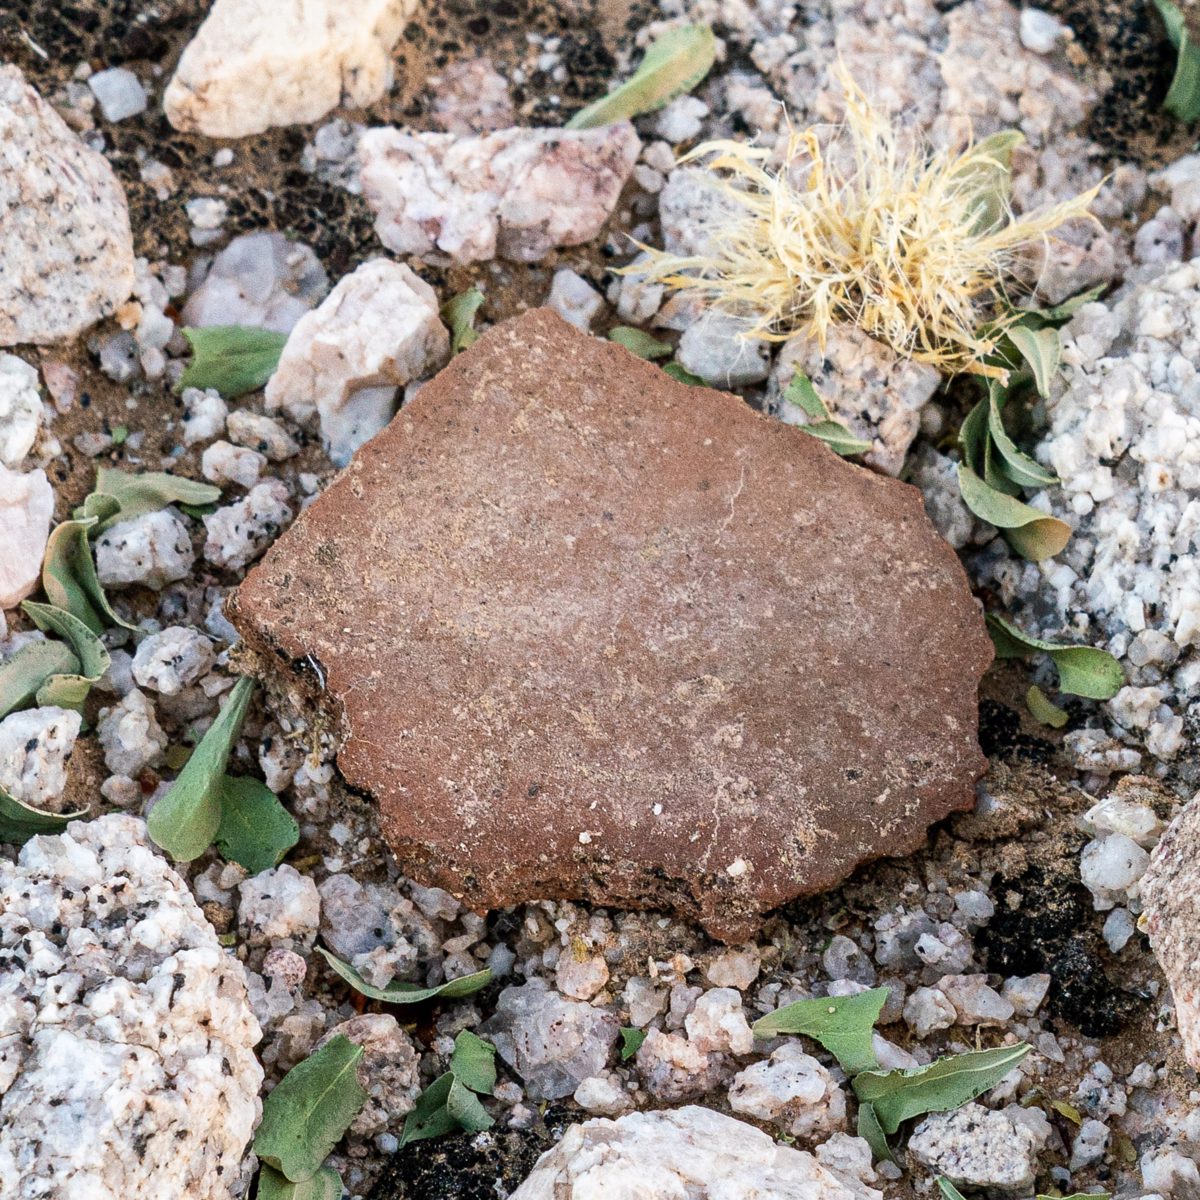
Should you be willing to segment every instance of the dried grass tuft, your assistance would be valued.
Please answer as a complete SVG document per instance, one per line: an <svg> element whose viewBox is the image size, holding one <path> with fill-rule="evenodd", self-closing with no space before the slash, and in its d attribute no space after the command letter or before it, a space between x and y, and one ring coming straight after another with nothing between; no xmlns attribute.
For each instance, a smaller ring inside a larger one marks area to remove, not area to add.
<svg viewBox="0 0 1200 1200"><path fill-rule="evenodd" d="M847 99L846 118L822 142L815 127L790 135L782 164L771 164L768 150L732 141L708 142L682 160L706 160L729 204L716 206L704 254L690 257L649 249L650 259L635 269L673 288L697 292L722 309L746 316L754 323L747 336L779 342L803 331L815 335L822 346L834 324L852 323L907 357L952 373L1003 375L1001 370L983 363L1008 325L1017 319L1004 290L1021 253L1067 222L1087 218L1098 187L1071 200L1017 217L1009 204L1009 158L1020 134L1002 134L957 152L916 145L873 106L843 68L837 74Z"/></svg>

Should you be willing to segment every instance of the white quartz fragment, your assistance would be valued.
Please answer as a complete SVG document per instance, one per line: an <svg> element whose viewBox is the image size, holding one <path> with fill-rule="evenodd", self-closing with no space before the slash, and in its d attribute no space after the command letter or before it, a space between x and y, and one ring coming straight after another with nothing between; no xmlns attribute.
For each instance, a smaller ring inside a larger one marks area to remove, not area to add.
<svg viewBox="0 0 1200 1200"><path fill-rule="evenodd" d="M0 788L22 804L49 811L61 811L60 801L66 784L66 765L81 727L82 719L78 712L52 705L11 713L0 722Z"/></svg>
<svg viewBox="0 0 1200 1200"><path fill-rule="evenodd" d="M19 465L32 448L43 420L43 409L38 386L38 374L35 368L16 355L0 352L0 465L13 468Z"/></svg>
<svg viewBox="0 0 1200 1200"><path fill-rule="evenodd" d="M729 1103L734 1112L773 1122L785 1133L801 1139L817 1139L827 1137L844 1126L846 1117L846 1096L827 1070L795 1041L785 1044L771 1054L770 1058L751 1065L734 1077L729 1090Z"/></svg>
<svg viewBox="0 0 1200 1200"><path fill-rule="evenodd" d="M116 705L101 710L97 730L108 770L114 774L135 778L144 770L161 762L170 741L157 720L152 701L140 689L132 688Z"/></svg>
<svg viewBox="0 0 1200 1200"><path fill-rule="evenodd" d="M132 661L132 674L138 685L168 696L177 694L185 688L197 682L213 666L215 655L211 640L194 629L182 626L170 626L142 640Z"/></svg>
<svg viewBox="0 0 1200 1200"><path fill-rule="evenodd" d="M215 566L239 570L261 555L293 517L287 486L281 480L269 479L254 486L245 497L204 517L207 534L204 549L204 557Z"/></svg>
<svg viewBox="0 0 1200 1200"><path fill-rule="evenodd" d="M187 527L173 509L169 508L139 515L110 527L95 542L96 567L100 582L107 587L120 587L136 584L158 590L170 583L188 577L195 557Z"/></svg>
<svg viewBox="0 0 1200 1200"><path fill-rule="evenodd" d="M0 548L0 611L13 607L37 589L54 506L54 496L44 470L37 470L22 475L0 464Z"/></svg>

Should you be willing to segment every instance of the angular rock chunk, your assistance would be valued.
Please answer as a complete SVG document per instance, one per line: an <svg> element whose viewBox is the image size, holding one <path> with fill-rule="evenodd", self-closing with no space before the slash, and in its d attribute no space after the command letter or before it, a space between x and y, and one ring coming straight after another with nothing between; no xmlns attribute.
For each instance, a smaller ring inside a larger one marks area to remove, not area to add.
<svg viewBox="0 0 1200 1200"><path fill-rule="evenodd" d="M737 1196L765 1200L880 1200L882 1193L852 1176L833 1173L811 1155L777 1143L753 1126L704 1108L689 1106L674 1110L633 1113L617 1120L595 1119L573 1126L556 1146L539 1160L530 1177L512 1194L512 1200L580 1200L601 1196L634 1197L643 1200L680 1200L684 1196L705 1200L723 1200Z"/></svg>
<svg viewBox="0 0 1200 1200"><path fill-rule="evenodd" d="M654 367L539 310L498 327L431 381L310 508L240 587L232 617L264 663L307 660L312 698L335 707L344 737L338 760L346 780L378 797L385 833L408 873L483 909L536 897L583 897L597 902L674 909L699 918L716 937L744 941L768 908L834 885L862 861L915 849L930 823L970 804L984 760L976 742L977 684L993 653L958 559L929 523L917 490L847 463L807 434L757 414L736 397L678 384Z"/></svg>
<svg viewBox="0 0 1200 1200"><path fill-rule="evenodd" d="M261 1034L248 1004L243 965L219 946L216 933L175 871L148 845L142 820L116 814L72 824L63 835L30 839L15 862L0 861L0 947L5 963L5 1004L0 1007L0 1195L65 1200L86 1196L142 1200L187 1196L193 1200L230 1200L259 1113L262 1072L252 1049Z"/></svg>
<svg viewBox="0 0 1200 1200"><path fill-rule="evenodd" d="M0 277L0 346L22 343L48 344L73 337L113 311L130 295L134 281L134 255L127 205L123 190L104 157L87 147L13 67L0 65L0 222L4 264Z"/></svg>
<svg viewBox="0 0 1200 1200"><path fill-rule="evenodd" d="M0 548L0 611L12 608L37 588L54 507L54 495L44 471L39 469L25 474L12 471L0 463Z"/></svg>
<svg viewBox="0 0 1200 1200"><path fill-rule="evenodd" d="M1153 852L1148 870L1140 882L1145 925L1152 947L1170 986L1176 1009L1176 1023L1187 1061L1194 1069L1200 1069L1200 802L1194 800L1175 818Z"/></svg>
<svg viewBox="0 0 1200 1200"><path fill-rule="evenodd" d="M433 289L405 265L376 258L344 277L316 310L302 317L292 332L265 391L268 410L282 409L292 420L302 424L317 416L327 453L335 464L344 467L356 449L386 426L397 408L397 389L436 371L449 357L449 335L440 318L437 296Z"/></svg>
<svg viewBox="0 0 1200 1200"><path fill-rule="evenodd" d="M515 262L537 262L556 247L579 245L595 238L611 213L638 157L640 142L632 124L625 120L602 128L586 130L512 128L474 138L435 133L412 133L389 127L370 129L359 141L362 193L376 215L376 232L387 249L403 254L444 253L462 264L501 256Z"/></svg>
<svg viewBox="0 0 1200 1200"><path fill-rule="evenodd" d="M392 81L391 51L416 4L413 0L216 0L193 40L188 44L164 95L164 110L173 127L224 139L258 134L272 127L314 122L340 104L365 107L381 97Z"/></svg>

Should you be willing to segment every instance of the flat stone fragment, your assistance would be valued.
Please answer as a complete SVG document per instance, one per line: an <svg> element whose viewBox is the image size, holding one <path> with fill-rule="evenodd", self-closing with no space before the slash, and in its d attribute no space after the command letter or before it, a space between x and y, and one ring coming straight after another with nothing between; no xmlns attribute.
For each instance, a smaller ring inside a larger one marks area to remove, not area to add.
<svg viewBox="0 0 1200 1200"><path fill-rule="evenodd" d="M1170 986L1176 1010L1176 1023L1187 1062L1195 1069L1200 1069L1200 804L1194 799L1173 821L1152 854L1149 867L1141 882L1144 922L1152 947Z"/></svg>
<svg viewBox="0 0 1200 1200"><path fill-rule="evenodd" d="M745 940L768 908L836 884L862 861L915 849L931 823L973 803L973 782L986 764L976 742L976 686L993 653L955 553L934 532L915 489L849 464L805 433L759 415L734 396L681 385L619 347L581 333L544 309L499 326L437 376L353 461L246 579L232 605L233 618L264 664L306 662L282 675L342 717L341 771L380 801L384 831L406 871L482 909L547 896L681 911L723 939Z"/></svg>
<svg viewBox="0 0 1200 1200"><path fill-rule="evenodd" d="M164 112L174 128L217 138L235 138L260 133L271 127L315 122L341 103L362 108L380 99L392 81L391 52L416 4L411 0L217 0L192 41L187 45L164 95Z"/></svg>
<svg viewBox="0 0 1200 1200"><path fill-rule="evenodd" d="M121 186L105 158L85 145L14 67L0 65L0 242L5 260L0 275L0 347L22 343L47 344L71 338L114 311L130 294L134 281L134 255L127 205Z"/></svg>

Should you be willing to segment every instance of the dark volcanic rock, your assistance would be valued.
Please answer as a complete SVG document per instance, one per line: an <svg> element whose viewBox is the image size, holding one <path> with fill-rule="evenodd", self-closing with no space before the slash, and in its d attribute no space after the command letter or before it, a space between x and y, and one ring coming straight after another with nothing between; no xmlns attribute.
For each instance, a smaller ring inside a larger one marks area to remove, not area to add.
<svg viewBox="0 0 1200 1200"><path fill-rule="evenodd" d="M984 760L976 741L977 684L992 651L960 564L927 519L917 490L847 463L804 432L758 415L735 396L681 385L619 347L579 333L543 309L497 327L426 387L278 542L238 591L233 617L263 664L285 665L342 723L341 769L348 782L378 798L385 832L404 870L483 909L546 896L681 910L724 939L747 937L763 911L840 882L858 863L915 849L931 823L969 805Z"/></svg>

